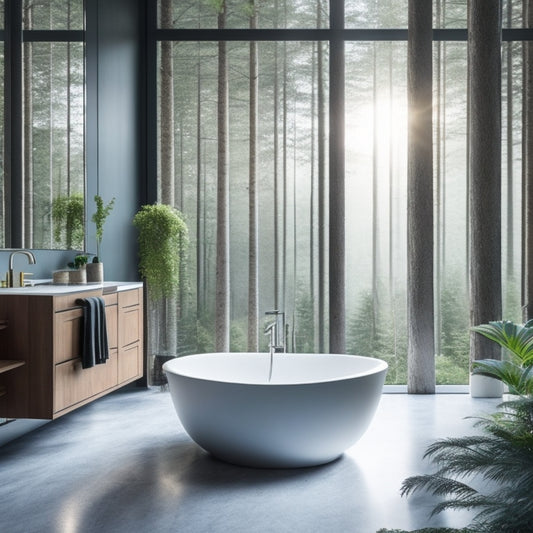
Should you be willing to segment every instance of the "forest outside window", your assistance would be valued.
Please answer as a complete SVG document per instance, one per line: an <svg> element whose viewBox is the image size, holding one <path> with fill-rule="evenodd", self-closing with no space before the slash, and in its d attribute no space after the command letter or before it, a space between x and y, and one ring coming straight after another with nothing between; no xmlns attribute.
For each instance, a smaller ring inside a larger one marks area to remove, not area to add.
<svg viewBox="0 0 533 533"><path fill-rule="evenodd" d="M340 153L331 149L332 128L342 126L344 135L345 250L346 348L349 353L380 357L389 363L388 384L407 383L407 213L407 0L384 2L346 0L342 11L337 2L272 1L258 3L255 21L245 7L255 3L226 0L227 16L222 26L211 1L158 1L157 86L158 199L184 210L192 233L185 291L177 304L179 320L168 351L179 353L214 350L209 333L216 329L217 223L217 160L220 149L229 153L228 189L231 333L231 350L249 351L249 309L250 183L251 168L257 168L258 308L257 320L261 326L263 311L280 307L290 319L289 349L302 352L326 351L329 332L327 256L338 252L328 248L328 219L336 200L328 195L332 164ZM467 2L433 0L433 101L434 297L435 360L437 384L467 384L469 375L469 225ZM524 20L522 1L504 0L502 25L506 33L502 49L502 233L504 318L520 322L521 226L521 179L523 49L522 34L513 32ZM337 115L328 93L336 79L344 79L343 116ZM225 101L229 135L226 145L222 147L216 118ZM227 59L227 79L221 86L220 53ZM341 10L345 16L340 27L332 28ZM255 52L258 85L252 83ZM253 106L257 106L259 121L253 125ZM338 56L338 38L342 39L342 62ZM253 156L253 135L257 135L257 150ZM226 85L228 91L222 100L220 90ZM259 348L265 348L265 340L259 337ZM283 27L283 37L272 31Z"/></svg>

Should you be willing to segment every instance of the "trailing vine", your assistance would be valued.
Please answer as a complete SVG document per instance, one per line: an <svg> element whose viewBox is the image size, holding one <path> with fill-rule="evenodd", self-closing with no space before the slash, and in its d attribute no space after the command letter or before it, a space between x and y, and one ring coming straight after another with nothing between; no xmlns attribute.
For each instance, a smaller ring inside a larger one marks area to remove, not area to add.
<svg viewBox="0 0 533 533"><path fill-rule="evenodd" d="M139 272L146 279L150 299L156 301L162 298L177 295L180 283L180 262L183 257L188 241L188 230L182 215L177 209L165 204L154 204L142 206L133 219L133 224L139 231L138 239L139 249Z"/></svg>
<svg viewBox="0 0 533 533"><path fill-rule="evenodd" d="M80 193L75 193L70 196L62 195L55 198L52 205L52 216L54 227L54 240L63 245L68 249L84 249L84 196Z"/></svg>

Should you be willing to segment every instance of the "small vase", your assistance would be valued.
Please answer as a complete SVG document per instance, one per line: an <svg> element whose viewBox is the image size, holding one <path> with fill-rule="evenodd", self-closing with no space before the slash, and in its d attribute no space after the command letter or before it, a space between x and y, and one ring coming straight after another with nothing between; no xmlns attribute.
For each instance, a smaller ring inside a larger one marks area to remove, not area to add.
<svg viewBox="0 0 533 533"><path fill-rule="evenodd" d="M69 271L69 284L86 284L87 280L86 271L85 265L76 270L73 270Z"/></svg>
<svg viewBox="0 0 533 533"><path fill-rule="evenodd" d="M89 263L86 265L87 277L87 283L102 283L104 280L104 274L103 263L99 262L100 263Z"/></svg>

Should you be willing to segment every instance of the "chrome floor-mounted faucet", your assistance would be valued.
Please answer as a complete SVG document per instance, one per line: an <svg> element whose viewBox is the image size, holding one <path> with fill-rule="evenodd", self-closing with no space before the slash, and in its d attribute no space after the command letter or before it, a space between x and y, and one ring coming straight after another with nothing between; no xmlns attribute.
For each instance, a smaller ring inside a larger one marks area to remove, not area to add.
<svg viewBox="0 0 533 533"><path fill-rule="evenodd" d="M278 310L274 310L265 312L266 315L274 315L276 319L265 327L265 335L270 335L269 349L271 354L276 353L283 353L286 351L285 336L285 313Z"/></svg>

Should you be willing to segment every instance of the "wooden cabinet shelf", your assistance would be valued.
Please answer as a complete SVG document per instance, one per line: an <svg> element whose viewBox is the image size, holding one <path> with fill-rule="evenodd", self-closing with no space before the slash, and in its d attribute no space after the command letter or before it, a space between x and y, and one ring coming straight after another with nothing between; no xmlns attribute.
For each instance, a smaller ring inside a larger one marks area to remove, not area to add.
<svg viewBox="0 0 533 533"><path fill-rule="evenodd" d="M0 374L11 370L21 366L25 364L25 362L24 361L16 360L0 360Z"/></svg>

